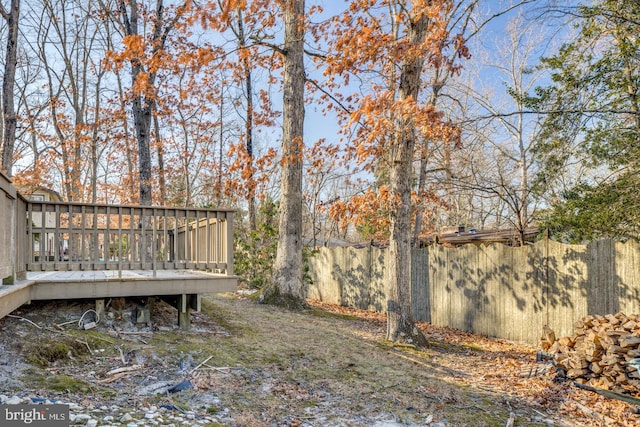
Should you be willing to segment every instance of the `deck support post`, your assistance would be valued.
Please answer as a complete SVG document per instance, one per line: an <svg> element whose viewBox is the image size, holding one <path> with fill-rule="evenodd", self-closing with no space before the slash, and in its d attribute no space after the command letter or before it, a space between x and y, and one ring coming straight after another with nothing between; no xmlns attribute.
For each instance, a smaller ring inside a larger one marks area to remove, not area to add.
<svg viewBox="0 0 640 427"><path fill-rule="evenodd" d="M201 300L199 294L182 294L178 296L177 308L178 310L178 324L181 329L185 330L189 330L191 325L191 311L200 311L201 307Z"/></svg>
<svg viewBox="0 0 640 427"><path fill-rule="evenodd" d="M95 302L95 310L97 314L98 319L102 319L104 318L105 308L105 299L96 299Z"/></svg>
<svg viewBox="0 0 640 427"><path fill-rule="evenodd" d="M182 294L178 296L177 310L178 308L178 324L181 329L185 330L189 330L190 328L191 307L188 303L189 295L185 294Z"/></svg>

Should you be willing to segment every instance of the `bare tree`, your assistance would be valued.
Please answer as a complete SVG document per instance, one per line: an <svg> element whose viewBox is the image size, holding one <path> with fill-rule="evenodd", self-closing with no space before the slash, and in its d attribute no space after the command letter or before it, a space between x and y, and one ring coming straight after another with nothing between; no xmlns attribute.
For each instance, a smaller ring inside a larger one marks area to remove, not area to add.
<svg viewBox="0 0 640 427"><path fill-rule="evenodd" d="M244 79L244 93L246 105L245 115L244 119L245 123L244 141L248 159L246 159L253 164L254 158L254 123L253 88L252 65L250 59L250 52L248 49L248 41L245 29L242 10L239 7L236 11L237 14L236 25L231 25L230 27L236 37L240 54L242 72ZM256 230L256 208L255 185L253 181L253 166L252 164L248 166L251 174L247 180L250 186L247 198L248 203L249 223L249 229L252 231Z"/></svg>
<svg viewBox="0 0 640 427"><path fill-rule="evenodd" d="M51 162L60 168L64 193L68 199L84 201L93 197L98 192L96 187L99 154L104 148L98 148L102 129L100 128L101 114L100 108L103 71L100 64L101 60L97 52L104 52L98 41L99 31L93 18L93 9L84 9L82 4L74 0L42 1L42 10L32 18L39 21L34 23L37 28L37 52L44 71L45 85L48 91L48 107L53 135L47 136L62 164L55 157Z"/></svg>
<svg viewBox="0 0 640 427"><path fill-rule="evenodd" d="M0 2L0 14L6 22L8 30L5 57L5 61L2 91L3 123L4 129L2 151L2 168L10 177L12 174L14 149L16 137L17 119L15 111L14 91L17 60L20 5L20 0L11 0L8 11Z"/></svg>
<svg viewBox="0 0 640 427"><path fill-rule="evenodd" d="M478 137L484 141L485 147L481 153L487 157L483 164L471 164L471 174L464 173L469 179L457 181L459 188L471 189L482 194L499 200L509 209L505 218L520 235L522 245L525 229L533 222L533 214L537 206L533 194L533 178L536 172L536 160L533 154L540 131L540 121L538 116L527 113L527 100L542 77L542 72L535 70L533 66L539 57L542 40L538 25L527 24L521 14L508 23L508 38L498 51L498 55L490 60L490 68L505 89L505 93L497 93L489 87L480 87L471 90L474 101L478 106L481 115L487 118L483 120L482 133Z"/></svg>

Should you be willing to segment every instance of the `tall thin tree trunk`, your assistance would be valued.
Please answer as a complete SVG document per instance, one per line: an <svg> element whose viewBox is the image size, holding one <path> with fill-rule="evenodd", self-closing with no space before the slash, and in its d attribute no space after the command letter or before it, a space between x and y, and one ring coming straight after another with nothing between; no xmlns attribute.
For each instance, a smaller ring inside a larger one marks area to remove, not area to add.
<svg viewBox="0 0 640 427"><path fill-rule="evenodd" d="M428 156L427 155L428 149L428 140L424 140L422 143L419 167L418 190L418 194L421 198L423 196L426 188ZM419 206L416 213L413 235L413 245L415 246L418 244L422 230L424 213L425 207Z"/></svg>
<svg viewBox="0 0 640 427"><path fill-rule="evenodd" d="M390 227L389 260L387 268L388 279L386 288L387 300L387 339L394 342L404 342L418 346L427 346L427 340L415 325L412 314L411 299L411 197L412 165L416 135L413 119L410 115L403 115L397 119L393 145L391 153L390 190L394 204L390 211ZM416 57L402 63L398 95L400 101L418 100L424 58ZM424 41L428 24L427 16L423 13L410 23L407 39L416 45Z"/></svg>
<svg viewBox="0 0 640 427"><path fill-rule="evenodd" d="M151 157L150 150L150 124L152 116L153 105L152 101L139 95L134 98L133 107L134 122L138 144L139 180L139 194L140 198L139 203L144 206L151 205L152 201Z"/></svg>
<svg viewBox="0 0 640 427"><path fill-rule="evenodd" d="M18 46L17 42L20 5L20 0L12 0L8 13L0 4L0 13L5 20L8 28L7 41L5 55L5 62L2 91L2 101L4 120L4 130L2 150L2 168L8 176L12 176L13 158L17 125L17 120L15 112L14 95L15 76L17 61L17 52Z"/></svg>
<svg viewBox="0 0 640 427"><path fill-rule="evenodd" d="M164 163L164 148L162 142L159 127L158 117L154 115L153 119L154 121L154 131L156 139L156 147L158 163L158 168L160 196L160 205L165 206L167 197L166 184L165 172Z"/></svg>
<svg viewBox="0 0 640 427"><path fill-rule="evenodd" d="M150 140L151 122L155 105L154 95L136 93L133 99L133 104L132 108L135 128L138 145L139 203L144 206L152 205L152 188L151 163ZM120 8L126 35L138 35L138 21L139 15L136 0L121 0ZM163 49L167 33L162 31L164 9L162 0L157 0L153 32L154 52ZM132 81L135 83L145 73L144 66L139 58L133 58L131 62ZM148 73L148 84L153 87L157 71ZM127 2L130 9L127 12Z"/></svg>
<svg viewBox="0 0 640 427"><path fill-rule="evenodd" d="M305 83L304 56L304 20L305 4L304 0L285 0L281 2L284 9L285 30L284 53L283 139L282 144L282 171L280 199L279 235L272 282L263 292L263 301L296 308L305 306L305 291L302 278L302 174L304 107L304 87Z"/></svg>
<svg viewBox="0 0 640 427"><path fill-rule="evenodd" d="M244 73L246 96L247 103L246 108L245 135L245 146L250 164L249 165L251 172L248 178L249 186L248 203L249 225L250 231L256 231L256 216L255 193L255 184L253 181L253 109L252 80L251 67L248 55L246 51L242 57L242 64ZM239 9L237 22L238 28L238 36L239 46L241 50L246 49L246 43L242 13Z"/></svg>
<svg viewBox="0 0 640 427"><path fill-rule="evenodd" d="M419 147L420 153L419 173L418 184L418 195L423 198L427 185L427 168L429 161L429 156L430 152L429 148L430 140L427 138L423 138L420 142L422 146ZM416 214L413 236L413 244L415 245L419 242L420 234L422 233L424 213L425 209L418 207ZM441 89L443 84L439 77L435 77L435 82L438 82L432 88L432 90L428 104L435 107ZM441 71L437 69L436 76L441 76Z"/></svg>
<svg viewBox="0 0 640 427"><path fill-rule="evenodd" d="M126 196L126 200L122 200L122 202L131 203L136 192L134 176L135 174L134 158L135 154L131 144L126 143L124 148L125 148L127 168L127 179L124 181L127 183ZM118 92L118 98L121 110L124 112L126 110L125 101L125 96L120 73L116 73L116 77ZM123 114L122 124L125 140L128 142L130 138L129 122Z"/></svg>
<svg viewBox="0 0 640 427"><path fill-rule="evenodd" d="M216 203L218 207L221 206L223 191L223 147L224 129L223 125L224 113L224 100L223 91L221 91L219 114L219 120L220 124L219 131L219 141L218 164L218 178L216 193Z"/></svg>

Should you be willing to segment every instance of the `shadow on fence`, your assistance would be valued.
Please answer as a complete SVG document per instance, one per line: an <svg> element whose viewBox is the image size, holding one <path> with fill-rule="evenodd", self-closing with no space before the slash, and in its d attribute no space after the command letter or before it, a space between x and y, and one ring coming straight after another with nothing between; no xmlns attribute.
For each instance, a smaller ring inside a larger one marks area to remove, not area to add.
<svg viewBox="0 0 640 427"><path fill-rule="evenodd" d="M600 240L587 245L567 245L546 239L525 247L511 247L498 244L485 245L468 245L458 248L435 246L414 250L412 256L412 303L414 317L419 320L481 334L533 344L537 344L543 325L548 325L560 336L572 334L575 321L588 314L604 314L622 311L628 314L640 312L640 247L636 241L623 243L610 240ZM339 304L383 312L386 306L384 284L385 249L371 247L362 249L348 248L323 248L311 261L311 273L313 281L308 293L309 297Z"/></svg>

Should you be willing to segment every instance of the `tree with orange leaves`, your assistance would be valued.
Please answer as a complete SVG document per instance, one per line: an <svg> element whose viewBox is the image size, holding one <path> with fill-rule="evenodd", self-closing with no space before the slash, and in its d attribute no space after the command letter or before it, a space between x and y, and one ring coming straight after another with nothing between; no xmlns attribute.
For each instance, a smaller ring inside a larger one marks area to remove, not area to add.
<svg viewBox="0 0 640 427"><path fill-rule="evenodd" d="M138 146L140 198L140 205L151 205L152 198L150 141L151 121L155 106L155 100L154 85L157 74L157 67L151 67L148 71L142 56L144 49L138 26L139 14L137 0L122 1L120 3L120 16L125 35L125 44L128 44L134 93L133 106L133 113ZM152 52L155 57L163 49L167 33L171 28L163 29L164 7L161 0L157 1L156 14L153 26Z"/></svg>
<svg viewBox="0 0 640 427"><path fill-rule="evenodd" d="M326 73L332 84L356 76L367 85L368 93L363 96L353 95L346 99L351 108L343 108L348 114L343 115L344 125L353 130L356 143L350 148L360 162L371 161L370 167L384 167L388 172L388 184L380 186L381 203L388 213L389 235L389 262L387 266L387 340L425 347L428 343L422 333L415 327L411 310L411 233L413 164L418 137L432 140L455 141L459 138L459 130L447 123L435 107L421 98L421 90L429 84L424 78L425 68L442 67L456 68L456 59L468 56L463 37L449 34L446 17L454 5L452 0L353 0L344 14L334 20L336 35L332 40Z"/></svg>
<svg viewBox="0 0 640 427"><path fill-rule="evenodd" d="M120 23L124 37L123 41L124 49L111 57L119 67L128 60L131 68L132 84L132 110L138 147L139 185L140 205L151 205L152 199L151 152L150 148L151 134L151 125L157 101L157 93L156 80L163 67L169 67L174 62L166 48L167 40L188 9L189 2L179 6L171 8L173 13L169 14L162 0L157 0L154 9L148 9L136 0L118 0L118 12L112 15L113 20ZM144 17L149 17L151 31L147 34L141 33L140 22Z"/></svg>

